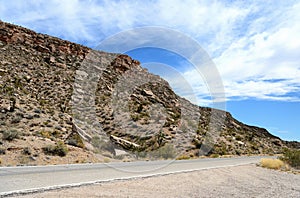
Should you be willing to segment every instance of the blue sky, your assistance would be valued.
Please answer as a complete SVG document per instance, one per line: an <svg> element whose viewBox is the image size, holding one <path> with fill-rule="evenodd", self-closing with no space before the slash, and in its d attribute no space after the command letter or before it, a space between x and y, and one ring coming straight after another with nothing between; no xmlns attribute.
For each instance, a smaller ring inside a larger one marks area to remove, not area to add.
<svg viewBox="0 0 300 198"><path fill-rule="evenodd" d="M267 128L273 134L287 140L300 140L300 2L291 0L283 1L264 0L244 1L203 1L199 0L181 1L177 0L137 1L112 1L107 0L99 1L89 0L85 1L73 0L50 0L46 1L38 0L16 0L12 1L0 0L0 20L24 26L39 32L55 36L95 48L105 39L117 33L139 27L152 26L168 28L179 32L195 40L208 54L215 65L222 79L226 98L226 109L242 122ZM209 90L190 62L178 54L162 50L146 48L129 51L128 54L141 61L151 71L159 74L168 80L178 94L190 99L191 94L197 97L193 102L203 106L211 106ZM178 78L167 73L160 65L164 64L168 68L172 67L192 88L193 93L187 91Z"/></svg>

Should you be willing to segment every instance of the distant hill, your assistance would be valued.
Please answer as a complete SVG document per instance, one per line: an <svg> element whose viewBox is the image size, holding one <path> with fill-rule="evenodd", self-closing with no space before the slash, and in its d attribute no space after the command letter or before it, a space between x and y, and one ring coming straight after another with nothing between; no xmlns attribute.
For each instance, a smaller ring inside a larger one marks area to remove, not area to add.
<svg viewBox="0 0 300 198"><path fill-rule="evenodd" d="M222 155L272 154L281 153L283 148L300 148L300 143L284 141L269 133L266 129L246 125L233 118L230 113L212 108L196 106L175 94L167 82L158 76L150 73L141 66L139 62L126 55L109 53L93 50L87 47L46 35L40 34L25 28L0 21L0 157L2 165L75 163L94 162L125 158L131 160L135 157L144 158L167 157L187 159L201 156Z"/></svg>

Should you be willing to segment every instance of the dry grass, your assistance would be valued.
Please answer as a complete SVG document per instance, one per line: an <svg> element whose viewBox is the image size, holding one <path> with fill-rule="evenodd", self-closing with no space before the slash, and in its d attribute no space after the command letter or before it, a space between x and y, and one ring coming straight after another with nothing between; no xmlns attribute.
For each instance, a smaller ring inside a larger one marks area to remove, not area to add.
<svg viewBox="0 0 300 198"><path fill-rule="evenodd" d="M186 160L192 158L189 156L185 155L181 155L177 157L176 160Z"/></svg>
<svg viewBox="0 0 300 198"><path fill-rule="evenodd" d="M270 159L264 158L260 160L260 166L265 167L263 168L275 169L277 170L282 169L286 169L287 167L287 165L282 161L278 159Z"/></svg>
<svg viewBox="0 0 300 198"><path fill-rule="evenodd" d="M106 156L103 160L104 163L109 163L111 160L108 158Z"/></svg>

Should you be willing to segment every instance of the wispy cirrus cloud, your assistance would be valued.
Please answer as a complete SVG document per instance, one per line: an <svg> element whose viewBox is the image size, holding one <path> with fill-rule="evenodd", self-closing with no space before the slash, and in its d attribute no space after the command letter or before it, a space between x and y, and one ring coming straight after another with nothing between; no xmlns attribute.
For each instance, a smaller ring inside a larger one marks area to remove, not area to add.
<svg viewBox="0 0 300 198"><path fill-rule="evenodd" d="M193 0L187 3L182 1L177 0L137 1L133 2L128 0L118 1L112 1L108 0L98 1L91 0L89 1L67 0L66 1L52 0L46 2L38 0L32 1L27 1L18 0L14 1L1 1L1 18L7 21L18 23L41 31L45 31L57 34L66 38L80 41L85 39L89 41L93 40L96 41L121 31L137 27L146 26L162 26L176 29L200 40L207 41L210 39L220 39L229 34L235 23L247 14L247 9L243 9L233 5L223 3L220 1L209 2Z"/></svg>
<svg viewBox="0 0 300 198"><path fill-rule="evenodd" d="M213 58L223 78L226 92L228 97L238 97L288 101L300 101L300 70L300 59L299 55L300 47L300 25L296 22L300 20L299 9L300 11L300 4L293 4L281 9L282 13L278 13L260 16L254 19L250 29L243 37L239 38L226 49L222 53L219 57ZM266 18L269 18L264 27L259 22L266 20Z"/></svg>
<svg viewBox="0 0 300 198"><path fill-rule="evenodd" d="M230 42L224 41L221 38L219 43L212 41L211 45L206 46L219 70L223 80L227 100L235 100L254 99L274 101L281 101L300 102L300 59L299 55L300 47L300 26L298 22L300 19L300 4L292 2L280 5L258 4L257 2L248 6L247 15L243 20L236 23L236 27L239 27L238 31L232 30L230 37ZM209 104L211 100L207 99L207 95L210 95L210 91L205 84L195 69L191 69L183 72L183 77L189 81L203 105ZM187 97L193 93L185 93ZM179 82L173 84L180 86Z"/></svg>

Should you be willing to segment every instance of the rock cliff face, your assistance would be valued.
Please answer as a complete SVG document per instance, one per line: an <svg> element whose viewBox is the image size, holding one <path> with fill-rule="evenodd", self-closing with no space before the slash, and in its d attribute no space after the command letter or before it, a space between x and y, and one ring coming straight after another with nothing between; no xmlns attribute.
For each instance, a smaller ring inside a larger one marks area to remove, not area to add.
<svg viewBox="0 0 300 198"><path fill-rule="evenodd" d="M30 30L0 21L0 152L0 158L3 165L26 164L68 163L96 161L103 156L114 158L121 158L118 154L122 150L123 155L153 158L155 156L166 158L171 157L187 158L213 154L223 155L262 154L280 153L283 147L290 147L299 148L299 142L286 142L272 135L264 129L246 125L236 120L227 112L194 105L174 93L168 83L158 76L148 73L146 69L142 68L139 62L126 55L107 53L93 50L83 46L46 35L36 33ZM55 152L51 154L49 145L56 149L63 144L66 151L66 157L57 157Z"/></svg>

